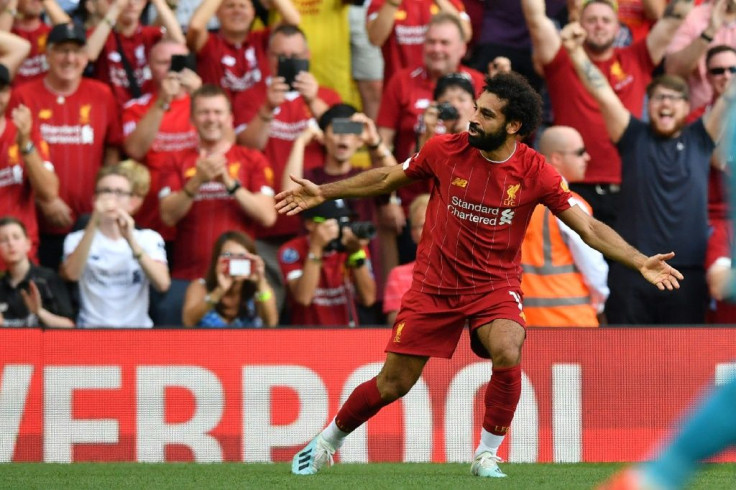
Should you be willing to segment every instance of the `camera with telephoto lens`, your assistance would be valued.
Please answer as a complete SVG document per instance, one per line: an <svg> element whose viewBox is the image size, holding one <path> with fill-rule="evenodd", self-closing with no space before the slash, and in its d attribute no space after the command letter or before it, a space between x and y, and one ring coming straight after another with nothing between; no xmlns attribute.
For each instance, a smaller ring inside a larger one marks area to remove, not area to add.
<svg viewBox="0 0 736 490"><path fill-rule="evenodd" d="M438 112L438 119L445 121L452 120L456 120L460 118L459 113L457 109L450 102L444 102L437 105Z"/></svg>
<svg viewBox="0 0 736 490"><path fill-rule="evenodd" d="M327 244L324 249L326 251L344 251L345 247L342 242L343 234L343 228L346 227L350 228L351 232L359 239L370 240L376 236L376 228L374 224L370 222L361 222L359 221L353 222L347 217L337 218L338 224L338 237Z"/></svg>

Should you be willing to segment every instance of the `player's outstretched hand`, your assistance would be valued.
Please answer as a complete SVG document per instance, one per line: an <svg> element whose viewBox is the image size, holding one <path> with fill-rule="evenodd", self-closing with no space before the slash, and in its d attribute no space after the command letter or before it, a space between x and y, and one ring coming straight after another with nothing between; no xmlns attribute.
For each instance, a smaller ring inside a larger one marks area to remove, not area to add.
<svg viewBox="0 0 736 490"><path fill-rule="evenodd" d="M299 187L281 192L275 196L276 203L275 208L279 214L295 215L307 209L317 206L326 200L321 193L319 186L308 180L300 178L290 175L291 180L299 185Z"/></svg>
<svg viewBox="0 0 736 490"><path fill-rule="evenodd" d="M658 254L647 258L640 270L645 279L656 286L660 290L671 290L680 288L678 280L683 280L684 276L677 270L665 262L675 256L674 251L666 254Z"/></svg>

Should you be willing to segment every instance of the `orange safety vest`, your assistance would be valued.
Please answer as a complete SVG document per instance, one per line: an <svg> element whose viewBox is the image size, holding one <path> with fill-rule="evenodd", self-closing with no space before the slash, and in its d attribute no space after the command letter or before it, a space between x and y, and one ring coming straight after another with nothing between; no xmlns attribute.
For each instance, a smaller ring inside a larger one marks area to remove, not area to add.
<svg viewBox="0 0 736 490"><path fill-rule="evenodd" d="M523 306L528 326L564 326L595 327L599 325L594 307L591 304L590 292L574 262L571 252L563 239L557 219L545 206L539 205L533 213L521 248L523 273L522 278ZM573 195L582 203L591 211L590 206L579 196Z"/></svg>

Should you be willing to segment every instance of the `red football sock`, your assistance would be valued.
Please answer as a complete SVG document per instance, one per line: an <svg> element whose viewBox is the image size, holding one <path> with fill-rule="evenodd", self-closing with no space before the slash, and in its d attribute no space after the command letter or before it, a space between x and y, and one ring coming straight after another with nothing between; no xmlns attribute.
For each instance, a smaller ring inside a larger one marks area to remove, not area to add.
<svg viewBox="0 0 736 490"><path fill-rule="evenodd" d="M355 388L347 400L337 414L335 421L338 428L344 432L350 433L377 413L382 408L390 403L382 400L377 386L376 378L374 377Z"/></svg>
<svg viewBox="0 0 736 490"><path fill-rule="evenodd" d="M521 394L521 369L519 365L509 368L493 368L491 380L486 388L485 401L486 410L483 423L483 428L493 434L502 436L506 434L511 423Z"/></svg>

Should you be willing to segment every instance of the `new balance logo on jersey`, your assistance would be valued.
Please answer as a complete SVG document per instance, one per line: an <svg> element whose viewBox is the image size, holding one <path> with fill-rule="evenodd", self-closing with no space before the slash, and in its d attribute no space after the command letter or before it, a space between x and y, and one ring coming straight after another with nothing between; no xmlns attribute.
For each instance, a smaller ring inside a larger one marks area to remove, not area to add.
<svg viewBox="0 0 736 490"><path fill-rule="evenodd" d="M456 176L451 183L452 185L464 188L467 186L468 182L467 180L457 177Z"/></svg>
<svg viewBox="0 0 736 490"><path fill-rule="evenodd" d="M499 223L500 225L507 224L511 224L513 218L515 213L512 209L506 209L501 212L501 215Z"/></svg>

